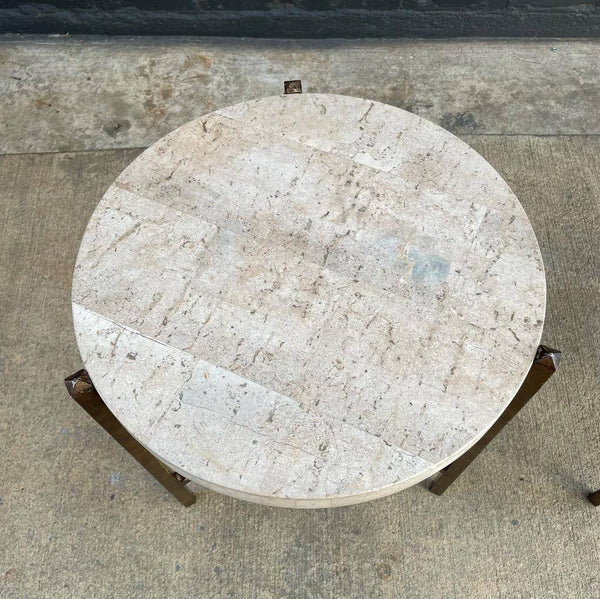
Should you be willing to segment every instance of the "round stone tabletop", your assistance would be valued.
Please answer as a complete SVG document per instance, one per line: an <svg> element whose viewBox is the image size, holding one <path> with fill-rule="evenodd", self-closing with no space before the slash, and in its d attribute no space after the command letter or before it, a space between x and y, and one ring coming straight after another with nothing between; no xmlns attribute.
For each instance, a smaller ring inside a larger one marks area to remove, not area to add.
<svg viewBox="0 0 600 599"><path fill-rule="evenodd" d="M321 507L351 504L383 496L422 481L455 459L479 439L507 406L528 372L541 336L545 306L545 280L539 248L526 214L507 184L481 156L447 131L408 112L381 103L337 95L295 94L265 98L218 110L172 132L139 156L107 191L90 220L79 253L73 281L73 320L83 361L101 397L133 436L172 468L203 486L250 501L292 507Z"/></svg>

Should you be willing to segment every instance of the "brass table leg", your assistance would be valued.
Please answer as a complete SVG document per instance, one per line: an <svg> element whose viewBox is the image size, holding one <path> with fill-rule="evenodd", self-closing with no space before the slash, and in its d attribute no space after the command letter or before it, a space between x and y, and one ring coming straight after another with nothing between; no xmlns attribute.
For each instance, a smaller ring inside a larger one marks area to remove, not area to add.
<svg viewBox="0 0 600 599"><path fill-rule="evenodd" d="M588 497L589 501L595 506L599 506L600 504L600 490L597 491L589 494Z"/></svg>
<svg viewBox="0 0 600 599"><path fill-rule="evenodd" d="M434 481L429 490L438 495L442 494L472 462L479 454L497 435L503 428L539 390L556 370L559 364L561 352L544 346L540 344L533 363L523 383L514 398L499 418L477 443L451 464L441 471L441 476Z"/></svg>
<svg viewBox="0 0 600 599"><path fill-rule="evenodd" d="M174 496L186 507L195 503L196 497L185 485L189 481L181 475L170 470L136 440L130 434L108 408L96 390L86 370L81 370L65 379L65 384L71 397L135 459L151 474Z"/></svg>

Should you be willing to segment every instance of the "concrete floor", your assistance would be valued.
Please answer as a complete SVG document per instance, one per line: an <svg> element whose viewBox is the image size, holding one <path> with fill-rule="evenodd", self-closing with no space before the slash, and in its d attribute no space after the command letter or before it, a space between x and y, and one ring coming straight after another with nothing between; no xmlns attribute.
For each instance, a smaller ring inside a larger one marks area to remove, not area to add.
<svg viewBox="0 0 600 599"><path fill-rule="evenodd" d="M600 597L600 511L585 500L586 493L600 486L600 431L598 388L600 377L600 254L600 41L266 42L246 40L118 40L0 37L0 315L0 448L3 458L0 481L0 598L238 597L243 598L596 598ZM385 100L423 114L457 132L499 170L520 198L536 230L547 269L548 310L544 341L564 351L560 372L443 497L435 497L421 484L391 497L358 506L329 510L299 511L262 507L200 490L197 505L184 510L68 398L61 380L81 366L71 326L69 296L72 267L86 222L106 187L143 147L190 118L226 103L279 92L283 79L301 77L309 91L333 91Z"/></svg>

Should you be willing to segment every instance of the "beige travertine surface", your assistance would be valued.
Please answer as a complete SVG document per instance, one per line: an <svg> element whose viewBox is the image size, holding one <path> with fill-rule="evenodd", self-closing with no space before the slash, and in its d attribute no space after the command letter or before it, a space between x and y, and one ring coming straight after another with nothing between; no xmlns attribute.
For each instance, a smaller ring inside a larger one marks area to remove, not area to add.
<svg viewBox="0 0 600 599"><path fill-rule="evenodd" d="M267 98L224 109L191 122L167 136L135 160L109 189L91 219L80 250L73 282L74 321L81 354L99 392L124 425L159 457L195 481L234 496L274 505L317 507L350 504L389 494L426 478L461 454L492 424L517 389L529 367L541 335L545 303L543 267L535 236L520 204L496 172L476 152L444 130L412 114L384 104L342 96L311 94Z"/></svg>

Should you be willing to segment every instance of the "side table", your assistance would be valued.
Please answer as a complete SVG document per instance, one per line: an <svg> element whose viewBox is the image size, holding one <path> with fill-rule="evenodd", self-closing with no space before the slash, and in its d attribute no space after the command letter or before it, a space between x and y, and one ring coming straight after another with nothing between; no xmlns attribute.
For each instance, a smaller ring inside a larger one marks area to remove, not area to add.
<svg viewBox="0 0 600 599"><path fill-rule="evenodd" d="M184 484L189 480L234 497L275 506L309 508L348 505L388 495L442 472L430 489L440 495L557 369L560 353L540 345L545 309L545 280L541 255L530 221L510 188L483 158L449 132L413 114L386 104L338 95L301 93L300 82L286 82L286 94L227 107L184 125L146 150L114 181L89 221L73 276L73 319L85 370L66 380L71 395L174 495L187 506L193 500Z"/></svg>

